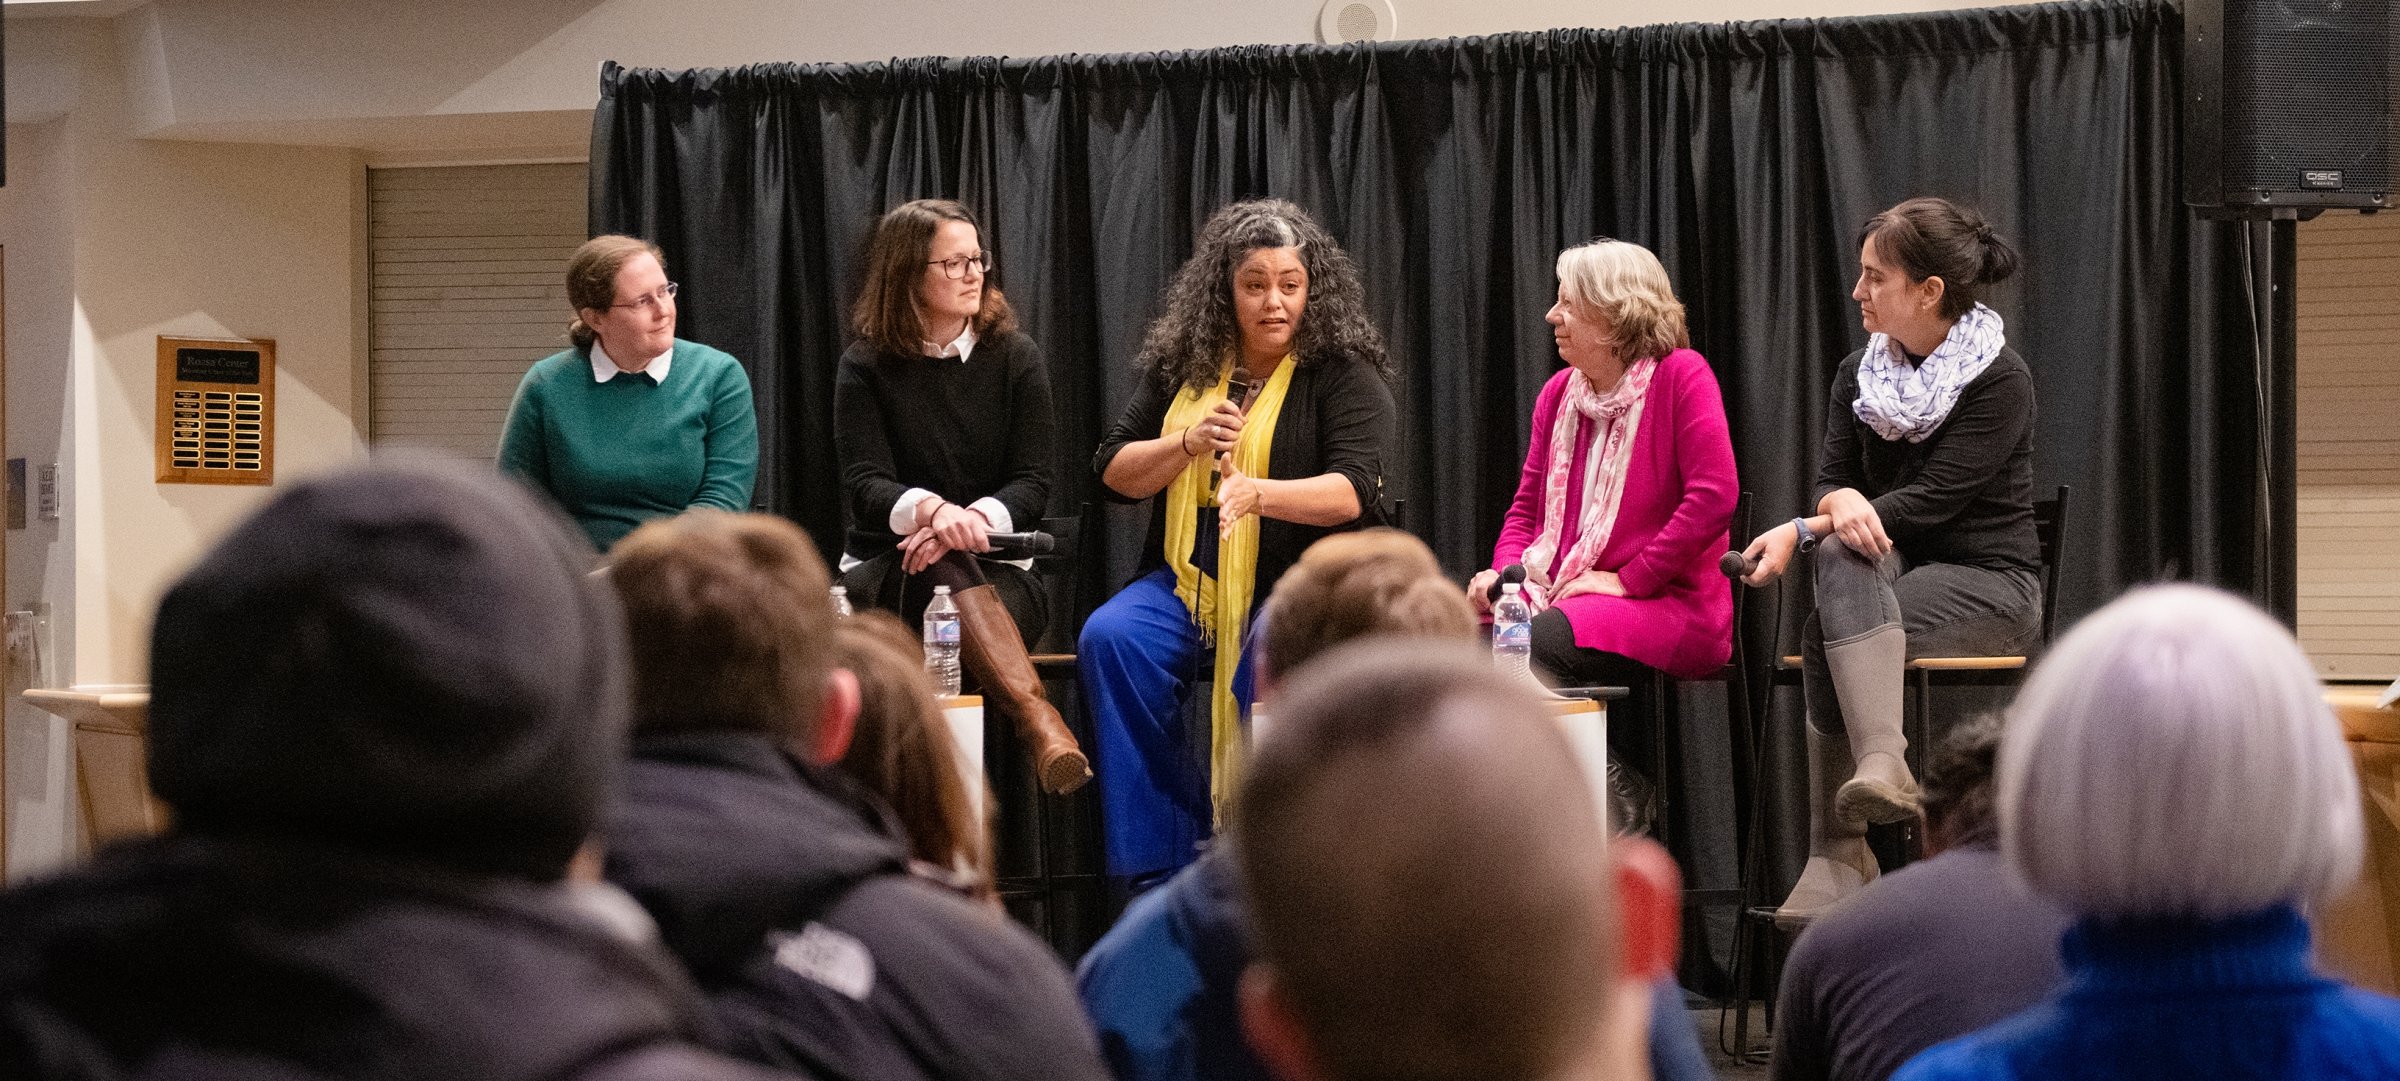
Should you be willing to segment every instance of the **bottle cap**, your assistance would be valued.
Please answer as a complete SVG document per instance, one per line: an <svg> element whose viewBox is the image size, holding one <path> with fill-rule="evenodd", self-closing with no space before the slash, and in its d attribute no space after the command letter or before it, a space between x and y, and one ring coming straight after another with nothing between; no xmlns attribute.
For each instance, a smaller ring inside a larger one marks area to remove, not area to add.
<svg viewBox="0 0 2400 1081"><path fill-rule="evenodd" d="M1516 582L1508 582L1503 585L1502 590L1504 596L1509 595L1514 595L1520 592L1521 584Z"/></svg>

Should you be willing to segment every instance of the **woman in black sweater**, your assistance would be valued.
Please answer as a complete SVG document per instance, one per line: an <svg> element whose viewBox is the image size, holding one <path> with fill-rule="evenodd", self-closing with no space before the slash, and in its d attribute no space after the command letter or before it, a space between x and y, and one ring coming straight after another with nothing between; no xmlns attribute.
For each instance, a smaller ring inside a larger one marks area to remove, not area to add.
<svg viewBox="0 0 2400 1081"><path fill-rule="evenodd" d="M2017 654L2036 644L2042 602L2032 501L2033 380L2026 361L2006 345L2002 319L1976 297L2014 271L2018 256L1977 212L1937 198L1917 198L1875 216L1860 230L1861 274L1853 291L1871 340L1839 366L1832 392L1814 514L1766 531L1746 549L1758 565L1745 581L1763 585L1805 555L1815 599L1802 636L1811 800L1811 859L1777 917L1799 921L1853 895L1880 871L1865 841L1866 826L1914 818L1919 792L1902 756L1905 661L1916 656Z"/></svg>
<svg viewBox="0 0 2400 1081"><path fill-rule="evenodd" d="M1212 828L1215 802L1234 786L1243 712L1251 699L1245 640L1250 615L1310 542L1379 519L1384 451L1392 435L1394 408L1382 338L1367 317L1358 271L1328 233L1298 207L1282 200L1257 200L1225 206L1203 227L1193 255L1173 279L1137 361L1143 377L1127 410L1104 436L1093 465L1112 497L1130 502L1155 497L1141 575L1091 616L1080 637L1079 663L1099 755L1107 870L1140 886L1192 861ZM1206 757L1185 750L1198 740L1179 708L1189 686L1205 682Z"/></svg>
<svg viewBox="0 0 2400 1081"><path fill-rule="evenodd" d="M1005 297L985 280L991 265L972 215L956 201L919 199L892 210L879 223L868 254L868 277L854 313L857 340L841 358L835 392L836 444L851 521L843 561L843 583L853 599L895 610L915 626L937 585L948 585L960 611L962 656L980 686L1016 722L1045 791L1072 792L1092 776L1088 762L1030 665L1025 643L1039 638L1047 624L1046 599L1028 564L989 558L988 534L1034 528L1048 505L1053 453L1051 397L1041 350L1018 329Z"/></svg>

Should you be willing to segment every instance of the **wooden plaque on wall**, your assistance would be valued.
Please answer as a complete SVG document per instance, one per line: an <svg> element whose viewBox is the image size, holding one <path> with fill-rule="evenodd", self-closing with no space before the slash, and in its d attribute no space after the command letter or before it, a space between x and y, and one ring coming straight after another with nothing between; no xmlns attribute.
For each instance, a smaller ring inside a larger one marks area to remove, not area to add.
<svg viewBox="0 0 2400 1081"><path fill-rule="evenodd" d="M159 336L157 369L156 480L161 483L268 485L273 481L275 341L268 339L189 339Z"/></svg>

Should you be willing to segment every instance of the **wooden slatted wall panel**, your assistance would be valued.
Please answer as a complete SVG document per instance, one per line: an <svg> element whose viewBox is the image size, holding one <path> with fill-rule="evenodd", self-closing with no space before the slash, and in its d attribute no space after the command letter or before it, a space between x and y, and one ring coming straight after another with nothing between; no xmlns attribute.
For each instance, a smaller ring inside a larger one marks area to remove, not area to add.
<svg viewBox="0 0 2400 1081"><path fill-rule="evenodd" d="M566 346L565 328L572 316L562 284L567 258L586 237L586 166L575 164L386 168L369 171L371 238L371 442L435 447L472 459L491 461L514 390L531 363Z"/></svg>
<svg viewBox="0 0 2400 1081"><path fill-rule="evenodd" d="M2372 216L2330 213L2299 226L2298 481L2299 637L2326 677L2390 679L2400 675L2400 212Z"/></svg>

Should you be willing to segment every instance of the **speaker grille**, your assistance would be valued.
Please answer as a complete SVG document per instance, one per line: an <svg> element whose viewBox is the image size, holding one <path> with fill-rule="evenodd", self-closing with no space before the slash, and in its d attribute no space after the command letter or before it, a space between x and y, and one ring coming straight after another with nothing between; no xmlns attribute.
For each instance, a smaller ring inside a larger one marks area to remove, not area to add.
<svg viewBox="0 0 2400 1081"><path fill-rule="evenodd" d="M1342 7L1337 20L1340 41L1345 43L1376 40L1379 21L1377 11L1362 3L1348 3Z"/></svg>
<svg viewBox="0 0 2400 1081"><path fill-rule="evenodd" d="M2303 182L2304 172L2338 171L2341 192L2389 192L2392 188L2393 0L2232 0L2225 5L2225 183L2229 189L2284 193L2324 186Z"/></svg>

